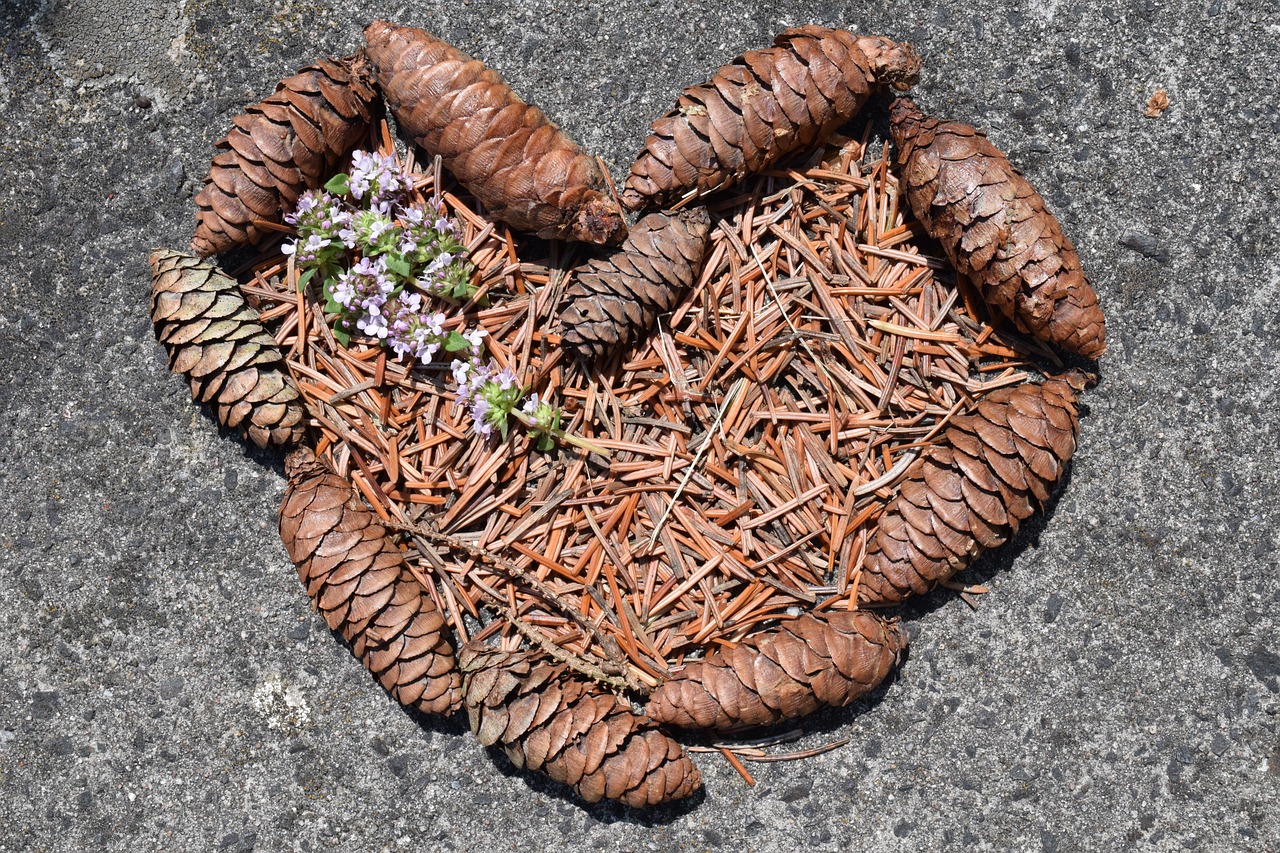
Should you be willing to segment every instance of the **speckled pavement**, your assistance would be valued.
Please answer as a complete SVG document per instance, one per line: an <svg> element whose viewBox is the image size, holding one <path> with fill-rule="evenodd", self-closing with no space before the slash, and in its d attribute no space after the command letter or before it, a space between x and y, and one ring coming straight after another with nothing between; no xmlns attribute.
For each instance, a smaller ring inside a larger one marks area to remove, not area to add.
<svg viewBox="0 0 1280 853"><path fill-rule="evenodd" d="M1259 0L973 3L666 2L583 4L530 0L403 4L225 0L0 2L0 626L0 851L15 851L1114 850L1280 850L1280 559L1280 402L1280 211L1275 81L1280 75L1274 9ZM496 67L622 177L650 122L690 83L786 26L815 21L913 40L927 61L918 97L927 108L984 126L1042 191L1075 241L1108 313L1111 345L1089 405L1072 474L1051 517L970 573L992 589L975 612L950 594L905 613L916 639L898 677L869 701L814 721L795 749L850 736L849 746L802 762L751 765L759 784L749 789L722 759L700 753L706 796L687 806L645 813L581 804L481 749L459 723L427 724L400 711L312 613L274 531L282 480L279 460L224 436L168 372L147 320L147 250L190 240L192 196L232 115L316 55L349 52L375 15L429 28ZM1169 92L1169 110L1152 119L1142 109L1158 87Z"/></svg>

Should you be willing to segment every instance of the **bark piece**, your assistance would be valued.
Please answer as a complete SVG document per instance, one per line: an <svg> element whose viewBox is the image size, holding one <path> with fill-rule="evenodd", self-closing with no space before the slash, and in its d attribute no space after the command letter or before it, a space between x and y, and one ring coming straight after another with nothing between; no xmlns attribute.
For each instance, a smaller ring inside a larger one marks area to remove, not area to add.
<svg viewBox="0 0 1280 853"><path fill-rule="evenodd" d="M257 243L273 233L253 224L255 219L279 223L305 190L319 188L336 170L343 159L368 136L371 124L382 114L371 66L362 51L347 57L322 59L278 83L275 93L233 119L233 128L216 146L224 151L215 156L203 190L195 197L197 228L190 249L202 257Z"/></svg>
<svg viewBox="0 0 1280 853"><path fill-rule="evenodd" d="M1019 331L1087 357L1098 358L1105 350L1105 322L1097 296L1083 272L1077 252L1039 194L999 149L971 125L926 116L913 102L899 98L891 105L891 132L898 149L897 158L910 207L932 237L939 241L956 269L976 287L984 300L1000 315L1012 321Z"/></svg>
<svg viewBox="0 0 1280 853"><path fill-rule="evenodd" d="M260 447L294 444L302 439L305 429L305 411L273 336L260 323L257 312L245 301L236 281L210 263L176 251L157 249L148 256L152 271L152 319L157 337L168 352L170 370L188 377L194 399L209 404L221 424L239 432Z"/></svg>
<svg viewBox="0 0 1280 853"><path fill-rule="evenodd" d="M429 154L441 156L444 165L479 201L492 217L539 236L608 245L620 242L627 233L621 210L609 194L600 165L547 118L541 110L522 101L497 72L424 31L376 20L364 30L370 57L378 70L378 81L401 129Z"/></svg>
<svg viewBox="0 0 1280 853"><path fill-rule="evenodd" d="M688 797L702 787L699 773L680 745L658 729L654 721L633 712L628 704L599 685L582 678L540 651L504 652L470 643L460 651L459 661L463 671L463 690L472 730L484 746L500 746L516 766L538 772L569 786L588 803L610 798L632 807L643 807Z"/></svg>
<svg viewBox="0 0 1280 853"><path fill-rule="evenodd" d="M374 512L365 505L349 481L333 472L308 449L299 448L286 459L288 483L278 516L280 536L306 590L331 629L339 633L383 687L400 703L426 713L447 715L461 707L460 677L443 615L413 575L403 555Z"/></svg>
<svg viewBox="0 0 1280 853"><path fill-rule="evenodd" d="M846 31L810 25L786 30L775 38L774 47L746 52L718 70L710 81L686 88L673 109L651 125L651 133L631 169L621 201L629 209L636 210L647 205L668 206L692 189L700 195L733 185L750 174L764 170L787 154L820 142L857 113L875 90L886 85L905 91L917 81L921 61L912 46L877 36L858 36Z"/></svg>
<svg viewBox="0 0 1280 853"><path fill-rule="evenodd" d="M972 414L956 417L943 434L943 443L930 449L907 470L901 490L885 509L864 561L858 591L860 602L873 605L892 604L925 592L969 565L982 551L1004 543L1015 535L1022 521L1041 510L1074 451L1078 429L1077 399L1086 379L1083 373L1072 371L1063 376L994 391L981 401Z"/></svg>
<svg viewBox="0 0 1280 853"><path fill-rule="evenodd" d="M859 610L805 615L781 624L774 630L754 635L735 648L715 650L702 659L692 661L652 693L645 712L659 723L725 732L777 723L813 713L821 708L846 706L876 687L896 664L909 639L908 631L895 619L887 620L871 611Z"/></svg>
<svg viewBox="0 0 1280 853"><path fill-rule="evenodd" d="M710 215L704 207L697 207L674 213L654 212L642 218L629 232L626 242L613 254L595 257L578 267L564 297L569 302L559 315L566 344L594 358L603 358L610 350L637 341L654 323L659 315L673 310L684 291L691 286L700 271L710 226Z"/></svg>

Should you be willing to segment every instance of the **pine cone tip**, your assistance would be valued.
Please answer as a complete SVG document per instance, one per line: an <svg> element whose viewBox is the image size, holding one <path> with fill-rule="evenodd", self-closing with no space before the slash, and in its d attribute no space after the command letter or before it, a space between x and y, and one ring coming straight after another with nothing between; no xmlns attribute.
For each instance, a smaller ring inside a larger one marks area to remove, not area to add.
<svg viewBox="0 0 1280 853"><path fill-rule="evenodd" d="M615 245L622 242L628 233L622 210L617 202L608 196L601 195L586 203L578 213L573 225L571 238L578 241L600 245Z"/></svg>
<svg viewBox="0 0 1280 853"><path fill-rule="evenodd" d="M1073 368L1061 374L1048 378L1061 380L1078 393L1082 392L1097 385L1100 377L1095 373Z"/></svg>
<svg viewBox="0 0 1280 853"><path fill-rule="evenodd" d="M920 56L913 46L905 42L897 42L883 36L866 36L858 39L858 46L871 62L876 81L891 87L897 91L907 91L918 83L922 64Z"/></svg>
<svg viewBox="0 0 1280 853"><path fill-rule="evenodd" d="M286 455L284 464L286 477L291 481L297 480L307 468L317 464L317 458L311 448L304 446L299 446Z"/></svg>
<svg viewBox="0 0 1280 853"><path fill-rule="evenodd" d="M627 211L634 212L638 211L645 207L648 203L648 199L635 188L627 187L619 196L622 205Z"/></svg>
<svg viewBox="0 0 1280 853"><path fill-rule="evenodd" d="M203 235L197 235L192 240L190 244L191 253L201 258L206 258L217 253L220 248Z"/></svg>

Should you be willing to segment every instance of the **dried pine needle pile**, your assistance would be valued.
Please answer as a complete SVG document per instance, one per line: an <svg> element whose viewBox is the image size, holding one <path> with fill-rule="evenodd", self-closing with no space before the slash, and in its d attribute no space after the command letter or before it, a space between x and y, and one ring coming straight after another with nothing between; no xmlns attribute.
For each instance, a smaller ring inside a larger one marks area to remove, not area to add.
<svg viewBox="0 0 1280 853"><path fill-rule="evenodd" d="M532 641L591 678L643 692L659 683L672 664L717 644L734 643L787 611L852 608L867 541L904 470L954 417L996 387L1023 382L1024 355L1056 361L1044 348L996 335L939 260L919 252L920 227L903 208L884 146L868 146L869 130L859 139L840 139L802 165L763 174L711 207L713 226L702 275L680 306L638 347L587 367L559 345L558 302L578 257L541 257L547 244L519 239L470 208L432 168L414 172L417 199L438 197L458 223L480 289L465 305L438 306L450 316L445 329L484 328L489 355L542 398L565 408L564 429L609 449L607 457L566 445L541 453L519 428L506 440L480 438L450 389L447 365L410 369L373 343L337 344L312 293L298 291L296 270L279 253L258 262L244 291L273 330L321 437L317 448L393 528L403 530L410 563L464 641L480 634Z"/></svg>

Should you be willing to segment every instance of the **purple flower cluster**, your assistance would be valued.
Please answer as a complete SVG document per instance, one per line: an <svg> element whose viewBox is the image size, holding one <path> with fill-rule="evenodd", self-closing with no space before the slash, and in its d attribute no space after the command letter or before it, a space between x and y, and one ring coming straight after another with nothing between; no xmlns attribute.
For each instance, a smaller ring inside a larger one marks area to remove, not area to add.
<svg viewBox="0 0 1280 853"><path fill-rule="evenodd" d="M297 239L283 243L281 250L285 255L293 254L300 266L317 266L341 257L346 247L343 234L350 229L352 222L352 212L346 209L340 200L326 192L309 189L300 196L294 211L285 216L285 222L297 229Z"/></svg>
<svg viewBox="0 0 1280 853"><path fill-rule="evenodd" d="M397 286L387 272L387 261L381 257L362 257L352 268L339 275L329 296L351 314L362 313L361 319L356 324L361 331L373 337L387 338L387 319L383 313L383 308Z"/></svg>
<svg viewBox="0 0 1280 853"><path fill-rule="evenodd" d="M422 311L422 297L416 293L405 293L396 300L394 313L389 324L388 343L400 358L408 355L427 366L443 344L445 334L443 326L447 316L441 312Z"/></svg>
<svg viewBox="0 0 1280 853"><path fill-rule="evenodd" d="M306 191L284 220L296 229L296 238L283 244L282 252L295 256L300 288L316 280L325 299L324 309L338 341L345 346L355 334L366 336L393 350L397 357L428 365L444 349L478 364L483 350L483 330L445 331L446 314L433 310L436 296L455 303L474 295L473 266L468 262L457 224L449 218L441 200L408 203L413 181L400 168L394 155L357 151L353 153L349 174L334 175L321 190ZM510 406L506 406L496 423L504 430Z"/></svg>
<svg viewBox="0 0 1280 853"><path fill-rule="evenodd" d="M399 216L403 229L399 250L406 255L413 254L426 257L434 256L443 248L442 243L446 238L457 239L457 228L456 223L444 216L442 211L429 211L422 207L402 208Z"/></svg>
<svg viewBox="0 0 1280 853"><path fill-rule="evenodd" d="M491 436L495 427L499 427L505 438L507 417L520 405L523 389L518 382L518 378L510 367L498 368L494 362L484 363L479 359L478 335L475 339L475 352L469 360L454 359L451 366L452 376L457 386L457 397L459 405L468 408L476 434L485 437Z"/></svg>
<svg viewBox="0 0 1280 853"><path fill-rule="evenodd" d="M354 249L358 247L373 248L388 248L393 245L398 234L394 221L388 215L376 210L365 210L354 213L349 220L349 226L338 233L347 249Z"/></svg>
<svg viewBox="0 0 1280 853"><path fill-rule="evenodd" d="M394 155L358 150L353 153L351 170L349 176L349 186L352 197L366 206L386 216L391 214L393 207L409 188L408 180L399 169Z"/></svg>

